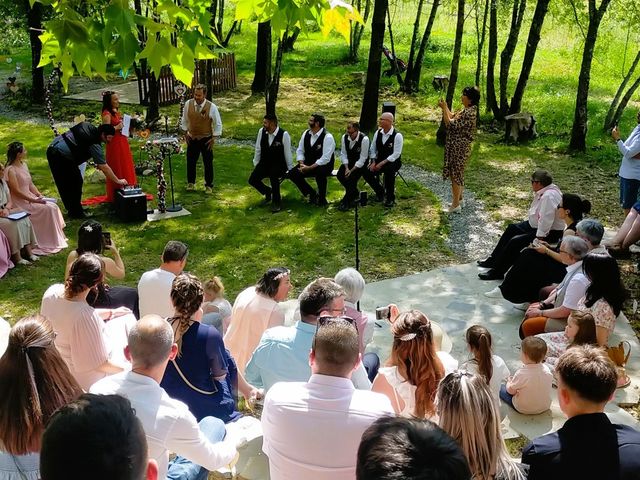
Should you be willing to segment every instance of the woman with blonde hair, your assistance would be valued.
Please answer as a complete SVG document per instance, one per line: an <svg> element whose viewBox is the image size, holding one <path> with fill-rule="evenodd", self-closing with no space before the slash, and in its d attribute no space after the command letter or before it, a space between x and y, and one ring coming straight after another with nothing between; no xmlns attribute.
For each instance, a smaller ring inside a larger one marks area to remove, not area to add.
<svg viewBox="0 0 640 480"><path fill-rule="evenodd" d="M438 387L436 401L440 427L456 440L466 455L474 480L524 480L526 477L522 466L509 457L501 432L501 420L497 405L486 381L482 376L462 370L458 370L446 376Z"/></svg>
<svg viewBox="0 0 640 480"><path fill-rule="evenodd" d="M83 392L54 345L55 334L50 324L40 316L25 317L17 322L10 332L6 351L0 359L0 478L11 480L38 480L39 476L39 454L44 427L50 417L58 408L79 397Z"/></svg>
<svg viewBox="0 0 640 480"><path fill-rule="evenodd" d="M393 336L393 343L390 357L385 367L380 368L372 386L372 390L386 395L390 399L396 413L405 417L432 418L436 415L434 401L438 384L444 375L444 368L436 353L433 341L433 333L430 320L421 312L417 310L410 310L399 315L391 325L391 332Z"/></svg>

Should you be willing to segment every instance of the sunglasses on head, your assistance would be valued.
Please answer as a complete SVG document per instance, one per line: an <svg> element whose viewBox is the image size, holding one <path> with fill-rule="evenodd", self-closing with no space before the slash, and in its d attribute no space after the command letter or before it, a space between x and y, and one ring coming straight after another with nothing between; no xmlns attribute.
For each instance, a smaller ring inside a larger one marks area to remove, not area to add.
<svg viewBox="0 0 640 480"><path fill-rule="evenodd" d="M356 322L353 318L346 316L340 316L336 317L330 316L322 316L318 317L316 325L316 333L319 327L324 326L332 322L345 322L351 325L358 331Z"/></svg>

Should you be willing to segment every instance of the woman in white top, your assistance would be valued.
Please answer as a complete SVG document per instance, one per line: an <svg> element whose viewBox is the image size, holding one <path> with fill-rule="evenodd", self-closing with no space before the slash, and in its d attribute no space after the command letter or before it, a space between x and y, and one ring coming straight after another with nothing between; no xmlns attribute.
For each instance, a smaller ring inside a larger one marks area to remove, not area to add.
<svg viewBox="0 0 640 480"><path fill-rule="evenodd" d="M493 396L497 401L499 398L500 385L510 376L510 372L503 359L497 355L494 355L492 349L492 340L490 332L483 326L479 325L475 325L467 329L465 336L468 348L473 358L464 364L464 368L473 373L479 374L487 383Z"/></svg>
<svg viewBox="0 0 640 480"><path fill-rule="evenodd" d="M372 390L386 395L390 399L396 413L405 417L434 418L435 412L434 400L438 384L444 375L444 368L436 353L433 341L433 334L430 321L423 313L417 310L412 310L399 314L391 326L391 332L394 338L390 357L385 366L379 369L378 374L373 383Z"/></svg>
<svg viewBox="0 0 640 480"><path fill-rule="evenodd" d="M57 333L55 344L70 370L82 388L88 391L89 387L98 380L108 375L120 372L126 364L121 353L126 345L128 327L136 322L130 310L125 308L112 309L95 309L86 302L88 293L101 282L103 277L103 264L97 255L88 253L81 256L74 262L64 284L55 284L46 291L42 299L41 314L47 318Z"/></svg>

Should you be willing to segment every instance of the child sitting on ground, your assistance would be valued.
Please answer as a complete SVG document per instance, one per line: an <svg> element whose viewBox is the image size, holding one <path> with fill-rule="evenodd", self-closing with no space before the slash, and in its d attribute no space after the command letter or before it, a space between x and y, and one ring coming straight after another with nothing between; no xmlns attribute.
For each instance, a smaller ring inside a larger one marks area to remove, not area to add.
<svg viewBox="0 0 640 480"><path fill-rule="evenodd" d="M228 324L232 309L230 302L224 298L224 294L225 288L219 276L215 276L204 284L204 301L202 307L204 315L202 323L215 326L223 336Z"/></svg>
<svg viewBox="0 0 640 480"><path fill-rule="evenodd" d="M500 398L521 414L538 414L548 410L551 404L551 399L553 375L550 369L543 363L547 350L547 345L543 340L537 337L527 337L521 343L521 358L523 365L500 389Z"/></svg>
<svg viewBox="0 0 640 480"><path fill-rule="evenodd" d="M586 344L597 345L596 326L594 318L591 314L585 311L576 310L571 313L568 319L564 332L553 332L535 335L543 340L547 346L547 354L545 363L553 370L559 358L568 348L578 345L582 345Z"/></svg>
<svg viewBox="0 0 640 480"><path fill-rule="evenodd" d="M509 370L502 358L493 354L492 347L492 338L490 332L484 327L480 325L474 325L467 329L465 336L469 350L473 357L463 365L469 372L481 375L488 384L494 398L498 402L500 387L502 383L510 374Z"/></svg>

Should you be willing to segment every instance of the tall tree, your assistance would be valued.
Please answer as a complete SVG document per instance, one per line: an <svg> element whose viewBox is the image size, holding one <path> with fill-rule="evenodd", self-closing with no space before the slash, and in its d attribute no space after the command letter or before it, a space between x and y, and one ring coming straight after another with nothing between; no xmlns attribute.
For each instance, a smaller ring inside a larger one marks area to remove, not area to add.
<svg viewBox="0 0 640 480"><path fill-rule="evenodd" d="M620 117L621 117L623 112L631 98L636 91L640 86L640 75L629 88L620 101L620 102L612 119L612 126L619 121Z"/></svg>
<svg viewBox="0 0 640 480"><path fill-rule="evenodd" d="M433 0L429 16L424 32L420 41L420 45L413 62L409 61L407 72L406 71L403 90L408 93L418 91L419 87L421 71L427 46L429 41L433 26L441 0Z"/></svg>
<svg viewBox="0 0 640 480"><path fill-rule="evenodd" d="M486 106L493 114L496 119L499 115L499 108L497 102L495 87L495 67L497 55L498 44L497 21L497 0L490 0L489 40L489 44L487 62L486 91Z"/></svg>
<svg viewBox="0 0 640 480"><path fill-rule="evenodd" d="M44 68L39 65L42 48L42 44L39 37L43 27L42 22L43 6L39 4L30 5L29 0L22 0L27 13L27 26L29 30L29 36L31 48L31 52L32 100L36 103L44 103Z"/></svg>
<svg viewBox="0 0 640 480"><path fill-rule="evenodd" d="M622 104L620 99L637 66L640 61L640 49L634 59L631 66L622 81L611 103L604 120L603 129L607 130L613 127L620 117L617 115L620 105ZM624 107L626 107L626 101Z"/></svg>
<svg viewBox="0 0 640 480"><path fill-rule="evenodd" d="M532 68L540 38L540 33L547 13L550 0L537 0L536 7L533 15L528 37L524 56L520 74L518 80L511 102L509 109L509 114L518 113L521 109L522 101L530 73Z"/></svg>
<svg viewBox="0 0 640 480"><path fill-rule="evenodd" d="M374 8L372 18L371 34L368 65L360 117L360 126L362 131L366 132L370 132L374 130L378 113L379 89L382 64L381 60L385 29L386 12L388 8L388 0L374 0Z"/></svg>
<svg viewBox="0 0 640 480"><path fill-rule="evenodd" d="M351 21L350 24L349 49L349 53L348 57L349 61L354 62L358 60L359 54L359 49L366 22L367 22L369 17L372 3L372 0L364 0L364 11L362 14L363 23ZM360 12L362 12L362 0L352 0L351 2L352 6Z"/></svg>
<svg viewBox="0 0 640 480"><path fill-rule="evenodd" d="M254 78L251 87L252 93L264 93L267 85L267 82L271 75L272 49L271 22L269 21L258 23L256 50L256 57L254 73Z"/></svg>
<svg viewBox="0 0 640 480"><path fill-rule="evenodd" d="M480 23L480 12L479 8L483 4L480 2L476 2L475 7L476 40L477 46L475 80L475 85L479 87L481 83L482 61L486 36L486 25L488 16L489 0L484 0L484 12L482 16L482 20Z"/></svg>
<svg viewBox="0 0 640 480"><path fill-rule="evenodd" d="M513 0L512 16L509 34L504 48L501 53L500 58L499 92L500 100L499 116L498 120L502 121L508 113L509 105L507 95L507 88L511 63L515 50L526 7L526 0Z"/></svg>
<svg viewBox="0 0 640 480"><path fill-rule="evenodd" d="M576 97L576 104L570 142L569 149L575 151L584 151L586 147L587 123L588 116L587 105L590 82L590 72L600 24L603 17L609 5L611 0L602 0L599 6L596 5L596 0L588 0L588 14L589 22L584 47Z"/></svg>

